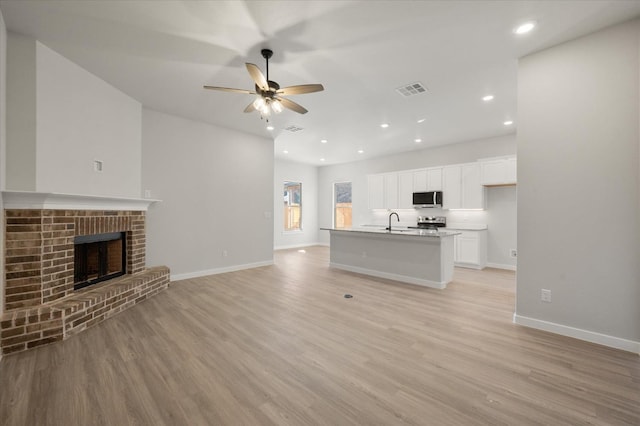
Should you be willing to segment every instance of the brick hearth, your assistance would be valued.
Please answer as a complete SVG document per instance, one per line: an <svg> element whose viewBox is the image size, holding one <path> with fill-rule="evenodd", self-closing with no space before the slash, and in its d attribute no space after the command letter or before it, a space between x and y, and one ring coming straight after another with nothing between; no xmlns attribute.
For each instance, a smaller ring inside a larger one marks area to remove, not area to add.
<svg viewBox="0 0 640 426"><path fill-rule="evenodd" d="M6 209L5 214L5 312L0 321L0 344L3 354L24 350L44 344L62 340L127 308L168 287L169 283L169 270L165 267L145 269L145 211L22 209ZM126 275L74 292L74 238L78 236L107 233L125 231L127 252Z"/></svg>

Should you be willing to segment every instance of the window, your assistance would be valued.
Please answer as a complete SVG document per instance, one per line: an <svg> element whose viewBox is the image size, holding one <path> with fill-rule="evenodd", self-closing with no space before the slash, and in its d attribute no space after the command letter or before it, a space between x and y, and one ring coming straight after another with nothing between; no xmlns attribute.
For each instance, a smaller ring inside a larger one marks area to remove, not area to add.
<svg viewBox="0 0 640 426"><path fill-rule="evenodd" d="M301 182L284 182L284 231L301 231L301 213L302 195Z"/></svg>
<svg viewBox="0 0 640 426"><path fill-rule="evenodd" d="M347 228L352 226L352 183L349 182L334 183L334 228Z"/></svg>

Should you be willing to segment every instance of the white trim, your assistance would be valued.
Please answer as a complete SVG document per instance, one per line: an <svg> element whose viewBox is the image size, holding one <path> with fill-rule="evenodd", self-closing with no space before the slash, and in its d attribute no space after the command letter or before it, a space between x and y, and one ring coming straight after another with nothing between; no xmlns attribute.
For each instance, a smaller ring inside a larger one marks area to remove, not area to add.
<svg viewBox="0 0 640 426"><path fill-rule="evenodd" d="M487 266L486 265L484 266L476 264L463 262L454 262L454 266L459 267L470 269L480 270L485 269L483 268Z"/></svg>
<svg viewBox="0 0 640 426"><path fill-rule="evenodd" d="M45 193L26 191L2 191L3 209L34 209L39 210L43 209L62 210L120 210L147 211L150 205L161 200L98 196L58 193Z"/></svg>
<svg viewBox="0 0 640 426"><path fill-rule="evenodd" d="M446 282L439 282L391 273L382 272L364 268L330 262L330 267L348 271L377 277L387 279L433 288L440 289L446 288L447 284Z"/></svg>
<svg viewBox="0 0 640 426"><path fill-rule="evenodd" d="M219 274L223 273L232 272L266 266L270 266L274 264L273 260L268 261L251 263L211 269L179 274L170 274L170 281L178 281L187 279Z"/></svg>
<svg viewBox="0 0 640 426"><path fill-rule="evenodd" d="M515 271L517 270L517 267L514 265L500 264L487 262L486 267L487 267L506 270Z"/></svg>
<svg viewBox="0 0 640 426"><path fill-rule="evenodd" d="M321 243L315 242L313 243L303 243L299 244L287 245L274 246L273 250L275 251L278 250L282 250L298 248L309 247L314 246L321 245Z"/></svg>
<svg viewBox="0 0 640 426"><path fill-rule="evenodd" d="M513 322L520 325L545 331L590 342L634 353L640 354L640 342L625 339L607 335L587 330L580 329L560 324L550 322L533 318L525 317L514 313L513 318Z"/></svg>

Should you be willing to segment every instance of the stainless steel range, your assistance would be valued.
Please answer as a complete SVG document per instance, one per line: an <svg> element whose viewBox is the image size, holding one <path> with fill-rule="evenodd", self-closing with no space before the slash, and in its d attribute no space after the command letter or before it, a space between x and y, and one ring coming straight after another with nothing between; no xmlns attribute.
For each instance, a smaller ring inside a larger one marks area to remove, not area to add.
<svg viewBox="0 0 640 426"><path fill-rule="evenodd" d="M417 226L410 226L407 228L420 229L438 229L436 228L446 227L446 217L442 216L418 216Z"/></svg>

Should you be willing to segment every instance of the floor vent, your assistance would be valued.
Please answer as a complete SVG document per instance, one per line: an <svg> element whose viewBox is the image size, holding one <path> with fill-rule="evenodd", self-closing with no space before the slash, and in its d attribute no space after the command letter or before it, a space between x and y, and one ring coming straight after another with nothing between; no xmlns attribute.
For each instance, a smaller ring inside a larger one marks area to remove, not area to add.
<svg viewBox="0 0 640 426"><path fill-rule="evenodd" d="M427 90L420 82L416 82L403 86L399 87L395 90L404 97L408 97L420 94L426 92Z"/></svg>
<svg viewBox="0 0 640 426"><path fill-rule="evenodd" d="M301 131L304 129L302 128L294 125L290 125L286 127L285 126L285 130L292 132L296 132Z"/></svg>

